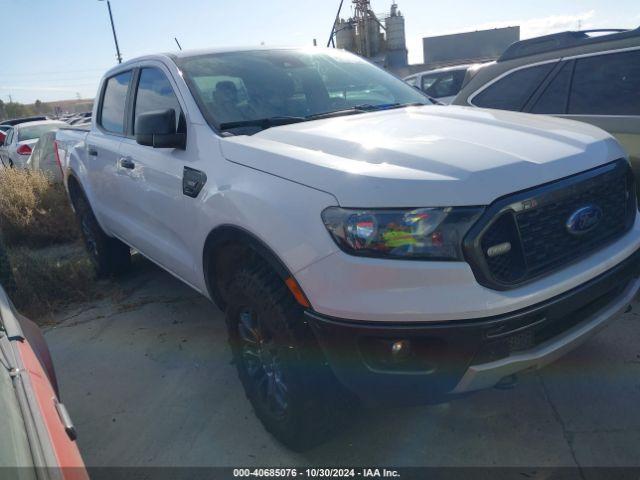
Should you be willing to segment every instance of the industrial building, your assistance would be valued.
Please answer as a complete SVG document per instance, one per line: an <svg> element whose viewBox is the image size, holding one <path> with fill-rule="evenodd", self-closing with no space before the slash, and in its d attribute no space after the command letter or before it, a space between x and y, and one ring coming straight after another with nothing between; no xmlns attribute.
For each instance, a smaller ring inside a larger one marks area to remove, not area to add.
<svg viewBox="0 0 640 480"><path fill-rule="evenodd" d="M362 56L400 76L404 76L416 72L454 65L476 63L494 60L511 44L520 40L520 27L518 26L423 38L423 48L424 64L408 65L408 52L406 44L405 18L400 11L397 2L392 4L388 13L380 14L373 13L370 0L352 0L353 15L346 19L341 16L344 0L340 4L331 34L329 45L350 51Z"/></svg>
<svg viewBox="0 0 640 480"><path fill-rule="evenodd" d="M392 4L388 14L380 15L374 13L371 8L370 0L352 0L354 13L351 18L345 19L340 17L341 4L332 33L330 43L335 40L334 45L338 48L345 49L365 57L377 64L393 71L398 71L406 68L408 64L408 53L406 45L405 20L396 3Z"/></svg>
<svg viewBox="0 0 640 480"><path fill-rule="evenodd" d="M410 65L403 73L409 74L451 66L486 62L495 60L512 44L520 40L520 26L509 27L430 37L423 38L423 51L424 63L420 64Z"/></svg>
<svg viewBox="0 0 640 480"><path fill-rule="evenodd" d="M481 61L493 60L500 56L508 46L520 40L520 26L500 28L455 34L423 38L424 65L438 65L456 63L473 63Z"/></svg>

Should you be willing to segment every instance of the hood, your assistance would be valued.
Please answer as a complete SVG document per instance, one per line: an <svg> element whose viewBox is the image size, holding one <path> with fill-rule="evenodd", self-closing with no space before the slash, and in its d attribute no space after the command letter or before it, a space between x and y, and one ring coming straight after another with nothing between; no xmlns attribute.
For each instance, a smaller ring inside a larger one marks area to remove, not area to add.
<svg viewBox="0 0 640 480"><path fill-rule="evenodd" d="M425 106L354 115L301 123L268 129L252 136L227 137L222 140L222 152L228 160L276 175L332 194L344 207L418 207L488 205L499 197L575 174L625 156L619 144L605 132L587 124L550 117L466 107L440 106Z"/></svg>

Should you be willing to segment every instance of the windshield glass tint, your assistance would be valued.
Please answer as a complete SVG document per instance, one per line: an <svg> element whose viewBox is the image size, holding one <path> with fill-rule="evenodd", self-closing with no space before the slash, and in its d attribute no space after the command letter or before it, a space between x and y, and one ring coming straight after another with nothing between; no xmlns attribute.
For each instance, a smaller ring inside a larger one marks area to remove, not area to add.
<svg viewBox="0 0 640 480"><path fill-rule="evenodd" d="M411 103L430 103L425 96L395 77L353 55L340 51L286 50L266 50L213 54L178 59L178 63L192 91L209 122L217 126L222 123L248 121L276 117L304 117L347 109L360 105L375 106Z"/></svg>
<svg viewBox="0 0 640 480"><path fill-rule="evenodd" d="M43 134L52 130L56 129L66 125L63 123L54 123L50 124L45 124L25 127L20 128L18 132L18 141L24 141L28 140L37 139Z"/></svg>

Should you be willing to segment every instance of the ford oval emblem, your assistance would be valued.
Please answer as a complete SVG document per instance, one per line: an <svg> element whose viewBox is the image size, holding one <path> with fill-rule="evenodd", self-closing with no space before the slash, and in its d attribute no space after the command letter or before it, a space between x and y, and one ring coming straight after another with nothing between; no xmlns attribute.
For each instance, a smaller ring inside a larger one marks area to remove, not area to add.
<svg viewBox="0 0 640 480"><path fill-rule="evenodd" d="M601 208L595 205L588 205L577 210L570 216L566 223L567 232L575 236L583 235L595 229L602 219L603 213Z"/></svg>

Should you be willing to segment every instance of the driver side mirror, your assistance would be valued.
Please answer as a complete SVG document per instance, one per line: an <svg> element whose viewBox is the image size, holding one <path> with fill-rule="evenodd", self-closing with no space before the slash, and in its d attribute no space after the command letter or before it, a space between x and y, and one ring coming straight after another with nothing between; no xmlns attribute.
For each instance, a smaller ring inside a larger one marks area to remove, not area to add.
<svg viewBox="0 0 640 480"><path fill-rule="evenodd" d="M169 109L165 110L149 112L136 116L135 129L136 142L141 145L150 146L154 148L173 148L185 150L186 146L186 133L177 133L176 126L176 113L174 109Z"/></svg>

